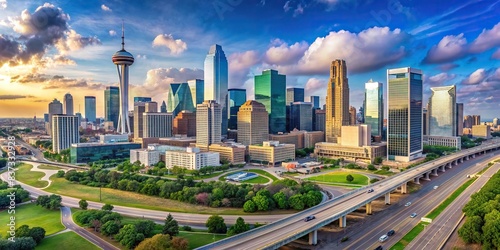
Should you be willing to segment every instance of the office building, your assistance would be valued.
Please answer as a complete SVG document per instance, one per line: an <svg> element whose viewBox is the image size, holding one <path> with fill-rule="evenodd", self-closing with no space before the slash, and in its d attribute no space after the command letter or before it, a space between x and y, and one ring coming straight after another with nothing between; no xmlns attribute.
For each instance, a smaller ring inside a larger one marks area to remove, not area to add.
<svg viewBox="0 0 500 250"><path fill-rule="evenodd" d="M204 167L211 166L220 166L220 162L219 153L211 152L201 152L199 148L188 147L185 151L165 151L165 164L167 168L171 168L175 166L185 168L191 170L198 170Z"/></svg>
<svg viewBox="0 0 500 250"><path fill-rule="evenodd" d="M219 153L220 162L225 161L232 164L245 164L246 146L238 143L218 143L216 144L211 144L210 146L202 145L199 147L201 152L212 152ZM197 148L200 145L196 145Z"/></svg>
<svg viewBox="0 0 500 250"><path fill-rule="evenodd" d="M135 107L136 103L142 103L151 102L152 100L152 98L150 97L135 97L133 98L134 104Z"/></svg>
<svg viewBox="0 0 500 250"><path fill-rule="evenodd" d="M294 102L304 102L304 88L287 88L286 91L286 105L289 105Z"/></svg>
<svg viewBox="0 0 500 250"><path fill-rule="evenodd" d="M313 112L315 112L315 123L314 130L316 131L320 131L325 132L326 120L326 111L324 110L317 109Z"/></svg>
<svg viewBox="0 0 500 250"><path fill-rule="evenodd" d="M472 128L472 136L478 138L487 139L491 139L491 127L488 125L473 125Z"/></svg>
<svg viewBox="0 0 500 250"><path fill-rule="evenodd" d="M173 134L176 135L185 135L189 137L196 136L196 114L188 111L183 110L185 111L182 111L174 118L173 123Z"/></svg>
<svg viewBox="0 0 500 250"><path fill-rule="evenodd" d="M49 121L49 114L48 113L44 113L44 122L48 123Z"/></svg>
<svg viewBox="0 0 500 250"><path fill-rule="evenodd" d="M157 102L146 102L145 105L145 112L150 113L157 113L158 111L158 106Z"/></svg>
<svg viewBox="0 0 500 250"><path fill-rule="evenodd" d="M69 115L74 115L73 97L72 96L70 93L66 93L63 100L64 112L64 114Z"/></svg>
<svg viewBox="0 0 500 250"><path fill-rule="evenodd" d="M312 103L300 102L294 102L290 103L290 115L289 113L290 121L290 130L298 129L299 130L309 131L313 131L312 122L312 117L313 119L312 113L313 109L312 108Z"/></svg>
<svg viewBox="0 0 500 250"><path fill-rule="evenodd" d="M163 113L167 113L167 107L165 101L163 101L161 107L160 108L160 112Z"/></svg>
<svg viewBox="0 0 500 250"><path fill-rule="evenodd" d="M237 125L238 129L237 142L247 146L255 144L260 144L264 141L268 140L269 128L268 122L269 116L265 106L257 101L249 100L244 103L240 108L237 114Z"/></svg>
<svg viewBox="0 0 500 250"><path fill-rule="evenodd" d="M473 124L474 126L474 121L472 116L470 115L468 115L464 117L463 126L465 128L472 128Z"/></svg>
<svg viewBox="0 0 500 250"><path fill-rule="evenodd" d="M298 130L294 129L288 133L280 134L273 134L269 135L269 140L274 141L279 141L280 144L295 144L296 149L309 148L314 147L316 143L324 141L324 132L320 131L306 131Z"/></svg>
<svg viewBox="0 0 500 250"><path fill-rule="evenodd" d="M196 113L196 143L198 144L209 145L214 143L218 143L221 141L222 111L222 106L217 103L213 100L205 100L203 103L198 105Z"/></svg>
<svg viewBox="0 0 500 250"><path fill-rule="evenodd" d="M363 106L360 107L358 111L356 119L357 119L357 123L361 124L365 123L364 120L364 113L365 99L363 102Z"/></svg>
<svg viewBox="0 0 500 250"><path fill-rule="evenodd" d="M424 135L423 138L423 145L440 146L453 147L458 149L459 151L461 148L461 137L457 136L452 137L448 136L438 136Z"/></svg>
<svg viewBox="0 0 500 250"><path fill-rule="evenodd" d="M243 105L246 101L246 89L230 89L228 90L229 94L229 105L228 103L229 109L229 115L228 128L231 129L237 129L237 114L241 105Z"/></svg>
<svg viewBox="0 0 500 250"><path fill-rule="evenodd" d="M350 106L349 111L349 119L350 125L356 125L357 121L357 115L356 108L352 106Z"/></svg>
<svg viewBox="0 0 500 250"><path fill-rule="evenodd" d="M135 138L142 138L143 136L143 114L145 111L145 103L138 102L134 104L133 117L134 137Z"/></svg>
<svg viewBox="0 0 500 250"><path fill-rule="evenodd" d="M417 69L406 67L408 68L388 69L388 107L387 148L388 160L402 161L409 162L422 156L422 139L423 127L422 123L423 97L422 71Z"/></svg>
<svg viewBox="0 0 500 250"><path fill-rule="evenodd" d="M59 114L63 114L63 106L61 102L56 99L54 99L48 106L49 111L48 116L48 124L46 124L46 128L47 134L51 135L52 131L52 119L53 115Z"/></svg>
<svg viewBox="0 0 500 250"><path fill-rule="evenodd" d="M183 136L176 135L176 136L168 138L159 138L158 143L161 145L166 145L180 147L188 147L192 144L194 144L196 143L196 139L195 137L191 137Z"/></svg>
<svg viewBox="0 0 500 250"><path fill-rule="evenodd" d="M96 100L95 96L85 96L85 117L87 121L88 122L95 123L96 121Z"/></svg>
<svg viewBox="0 0 500 250"><path fill-rule="evenodd" d="M386 154L386 150L387 148L385 143L381 143L373 145L356 147L357 146L346 146L335 143L321 142L316 144L314 153L317 157L322 158L338 159L341 158L351 161L363 160L369 163L373 163L376 157L384 157Z"/></svg>
<svg viewBox="0 0 500 250"><path fill-rule="evenodd" d="M374 82L370 79L365 85L365 98L363 112L364 117L363 120L365 124L369 124L371 126L371 130L372 136L382 136L383 126L384 111L383 96L383 87L382 83L378 82Z"/></svg>
<svg viewBox="0 0 500 250"><path fill-rule="evenodd" d="M425 108L423 108L423 135L429 135L429 131L428 133L429 127L429 123L428 110Z"/></svg>
<svg viewBox="0 0 500 250"><path fill-rule="evenodd" d="M327 142L337 143L337 138L341 136L341 126L345 126L350 125L349 104L349 87L347 75L347 68L344 60L336 60L332 62L330 70L330 79L327 87L326 104L326 119L325 136Z"/></svg>
<svg viewBox="0 0 500 250"><path fill-rule="evenodd" d="M216 45L211 46L204 63L204 100L213 100L220 105L222 114L220 126L222 136L227 135L228 123L228 110L227 112L228 104L228 63L225 54L220 45L214 44Z"/></svg>
<svg viewBox="0 0 500 250"><path fill-rule="evenodd" d="M273 166L282 162L292 161L295 160L295 145L291 144L281 144L277 141L264 141L262 145L252 145L248 146L249 156L250 162L261 163L261 164Z"/></svg>
<svg viewBox="0 0 500 250"><path fill-rule="evenodd" d="M473 115L472 117L473 123L472 122L473 127L475 125L481 125L481 120L480 115Z"/></svg>
<svg viewBox="0 0 500 250"><path fill-rule="evenodd" d="M149 148L145 149L134 149L130 150L130 162L133 163L137 161L138 161L143 165L147 167L149 166L153 166L159 162L160 160L160 152L155 150L151 150Z"/></svg>
<svg viewBox="0 0 500 250"><path fill-rule="evenodd" d="M351 147L355 147L370 146L371 144L371 126L367 124L361 124L363 125L358 125L342 126L341 131L342 129L342 135L340 143L343 146Z"/></svg>
<svg viewBox="0 0 500 250"><path fill-rule="evenodd" d="M155 138L172 137L172 127L173 119L171 113L164 113L144 112L143 115L143 137L148 138L154 137Z"/></svg>
<svg viewBox="0 0 500 250"><path fill-rule="evenodd" d="M310 96L310 98L309 103L310 101L313 105L313 109L317 109L321 108L320 105L320 97L318 96Z"/></svg>
<svg viewBox="0 0 500 250"><path fill-rule="evenodd" d="M435 87L431 88L431 95L429 101L428 118L429 116L429 135L434 136L456 136L456 88L454 85L452 86Z"/></svg>
<svg viewBox="0 0 500 250"><path fill-rule="evenodd" d="M113 123L113 127L117 129L120 111L120 91L118 87L108 86L106 88L104 92L104 99L105 117L105 121L110 121Z"/></svg>
<svg viewBox="0 0 500 250"><path fill-rule="evenodd" d="M183 110L186 110L191 112L195 112L195 106L193 106L193 101L188 83L171 83L168 95L167 103L167 112L172 113L174 117Z"/></svg>
<svg viewBox="0 0 500 250"><path fill-rule="evenodd" d="M115 135L113 134L107 134L103 135L100 135L99 138L99 142L102 143L107 143L124 142L128 142L128 135L124 134Z"/></svg>
<svg viewBox="0 0 500 250"><path fill-rule="evenodd" d="M255 84L254 88L255 92L255 100L261 103L265 106L269 116L269 132L272 134L276 134L279 132L285 132L286 130L286 76L280 74L275 70L268 69L263 71L261 75L255 75Z"/></svg>
<svg viewBox="0 0 500 250"><path fill-rule="evenodd" d="M137 143L123 142L116 142L114 143L77 143L71 144L70 153L70 162L73 164L93 162L101 160L116 159L129 159L131 149L140 149L141 145Z"/></svg>
<svg viewBox="0 0 500 250"><path fill-rule="evenodd" d="M195 107L199 104L202 104L205 99L204 98L204 80L196 79L192 80L188 80L187 82L190 90L193 103L193 107Z"/></svg>
<svg viewBox="0 0 500 250"><path fill-rule="evenodd" d="M57 114L52 116L52 148L54 152L59 153L64 150L70 147L72 143L78 143L80 139L78 117L76 116L72 116L60 114Z"/></svg>
<svg viewBox="0 0 500 250"><path fill-rule="evenodd" d="M464 117L463 115L464 107L463 103L457 103L456 106L456 128L457 126L456 135L458 136L462 136L463 134L463 121Z"/></svg>

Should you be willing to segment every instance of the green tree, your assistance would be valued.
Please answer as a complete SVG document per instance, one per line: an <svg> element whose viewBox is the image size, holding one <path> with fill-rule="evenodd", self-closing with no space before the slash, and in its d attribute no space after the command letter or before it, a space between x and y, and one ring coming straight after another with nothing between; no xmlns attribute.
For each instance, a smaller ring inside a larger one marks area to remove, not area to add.
<svg viewBox="0 0 500 250"><path fill-rule="evenodd" d="M138 233L142 233L145 237L151 237L154 235L153 233L155 226L156 225L154 221L150 220L139 220L139 221L135 223L136 228L138 232Z"/></svg>
<svg viewBox="0 0 500 250"><path fill-rule="evenodd" d="M370 164L367 166L367 168L368 170L373 171L377 170L377 169L374 165Z"/></svg>
<svg viewBox="0 0 500 250"><path fill-rule="evenodd" d="M352 182L354 179L355 178L351 175L349 173L346 177L346 179L348 182Z"/></svg>
<svg viewBox="0 0 500 250"><path fill-rule="evenodd" d="M244 211L244 212L248 212L252 213L256 211L257 209L256 205L255 204L252 200L249 200L245 202L243 207Z"/></svg>
<svg viewBox="0 0 500 250"><path fill-rule="evenodd" d="M29 236L35 240L36 244L38 244L44 239L46 232L44 228L40 227L34 227L30 229Z"/></svg>
<svg viewBox="0 0 500 250"><path fill-rule="evenodd" d="M289 198L289 206L294 209L299 210L303 210L305 205L304 204L302 198L302 194L295 194Z"/></svg>
<svg viewBox="0 0 500 250"><path fill-rule="evenodd" d="M381 164L383 160L382 157L378 156L379 157L375 157L374 162L374 164L378 164L377 165Z"/></svg>
<svg viewBox="0 0 500 250"><path fill-rule="evenodd" d="M79 207L84 210L87 210L88 206L88 202L85 200L83 199L79 201Z"/></svg>
<svg viewBox="0 0 500 250"><path fill-rule="evenodd" d="M130 249L133 249L138 244L142 241L144 240L144 235L138 232L134 224L127 224L122 228L120 229L118 234L115 235L115 239L118 241L124 246Z"/></svg>
<svg viewBox="0 0 500 250"><path fill-rule="evenodd" d="M466 221L463 225L458 231L458 235L467 243L481 243L482 241L482 227L484 222L480 216L474 216L470 217L467 217Z"/></svg>
<svg viewBox="0 0 500 250"><path fill-rule="evenodd" d="M178 222L174 219L170 213L169 213L165 221L162 231L163 234L167 234L171 236L174 236L179 234L179 229Z"/></svg>
<svg viewBox="0 0 500 250"><path fill-rule="evenodd" d="M269 208L269 198L265 196L261 195L256 195L256 196L252 198L252 200L255 204L258 210L261 211L267 211Z"/></svg>
<svg viewBox="0 0 500 250"><path fill-rule="evenodd" d="M19 227L15 230L15 233L16 237L30 237L30 229L28 225L23 225Z"/></svg>
<svg viewBox="0 0 500 250"><path fill-rule="evenodd" d="M161 250L172 249L172 243L169 235L161 234L156 234L151 238L147 238L138 245L135 249L136 250Z"/></svg>
<svg viewBox="0 0 500 250"><path fill-rule="evenodd" d="M273 195L273 198L276 203L280 209L287 209L288 207L288 201L286 195L281 191Z"/></svg>
<svg viewBox="0 0 500 250"><path fill-rule="evenodd" d="M108 211L112 211L114 208L114 206L110 204L105 204L101 209L101 210Z"/></svg>
<svg viewBox="0 0 500 250"><path fill-rule="evenodd" d="M211 233L226 233L227 231L227 227L225 223L224 224L224 219L220 216L217 215L213 215L209 217L206 223L206 227L208 228L208 232Z"/></svg>
<svg viewBox="0 0 500 250"><path fill-rule="evenodd" d="M101 229L101 233L106 236L109 236L114 235L118 233L120 229L120 225L115 221L108 221L102 225Z"/></svg>
<svg viewBox="0 0 500 250"><path fill-rule="evenodd" d="M482 228L482 235L483 235L482 239L483 249L499 249L500 247L500 212L496 209L485 215L484 220L485 222L483 227Z"/></svg>
<svg viewBox="0 0 500 250"><path fill-rule="evenodd" d="M172 246L174 250L188 250L189 248L189 243L187 239L180 237L173 237L171 243L172 241Z"/></svg>
<svg viewBox="0 0 500 250"><path fill-rule="evenodd" d="M236 235L237 234L248 231L250 228L249 224L246 224L243 218L239 217L238 217L235 224L232 226L230 228L228 232L228 236Z"/></svg>

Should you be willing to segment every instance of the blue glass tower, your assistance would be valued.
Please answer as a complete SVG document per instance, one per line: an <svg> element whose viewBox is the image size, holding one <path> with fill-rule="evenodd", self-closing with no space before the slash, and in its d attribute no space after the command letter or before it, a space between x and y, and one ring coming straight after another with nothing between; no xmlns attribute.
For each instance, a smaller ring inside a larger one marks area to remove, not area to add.
<svg viewBox="0 0 500 250"><path fill-rule="evenodd" d="M85 117L87 120L87 122L96 122L96 98L93 96L85 96Z"/></svg>
<svg viewBox="0 0 500 250"><path fill-rule="evenodd" d="M320 108L320 97L318 96L310 96L310 101L313 105L313 109L317 109Z"/></svg>
<svg viewBox="0 0 500 250"><path fill-rule="evenodd" d="M382 83L378 82L374 82L371 80L365 84L365 99L363 111L364 119L364 123L371 125L371 136L382 136L383 120L384 115L383 112L383 90Z"/></svg>
<svg viewBox="0 0 500 250"><path fill-rule="evenodd" d="M189 86L193 102L193 105L195 108L198 104L202 104L204 100L204 80L196 79L192 80L188 80L187 82Z"/></svg>
<svg viewBox="0 0 500 250"><path fill-rule="evenodd" d="M221 135L227 135L228 121L228 110L227 112L228 104L228 63L225 54L220 45L214 44L216 45L211 46L209 52L206 57L204 64L204 100L215 100L222 108L222 114Z"/></svg>
<svg viewBox="0 0 500 250"><path fill-rule="evenodd" d="M287 88L286 91L286 104L289 105L293 102L304 102L304 88Z"/></svg>
<svg viewBox="0 0 500 250"><path fill-rule="evenodd" d="M268 69L263 71L261 75L255 75L255 100L263 104L269 114L269 133L273 134L286 131L286 76L280 74L275 70Z"/></svg>
<svg viewBox="0 0 500 250"><path fill-rule="evenodd" d="M188 83L171 83L167 102L167 112L173 113L173 117L176 117L178 113L184 110L192 112L195 112L195 107L193 106L193 102L190 89Z"/></svg>
<svg viewBox="0 0 500 250"><path fill-rule="evenodd" d="M231 129L237 129L237 114L241 105L243 105L246 101L246 89L230 89L228 90L229 94L229 117L228 128Z"/></svg>
<svg viewBox="0 0 500 250"><path fill-rule="evenodd" d="M105 88L104 100L106 101L104 102L105 110L105 120L108 121L112 121L113 123L114 128L117 128L120 108L120 96L119 87L109 86Z"/></svg>

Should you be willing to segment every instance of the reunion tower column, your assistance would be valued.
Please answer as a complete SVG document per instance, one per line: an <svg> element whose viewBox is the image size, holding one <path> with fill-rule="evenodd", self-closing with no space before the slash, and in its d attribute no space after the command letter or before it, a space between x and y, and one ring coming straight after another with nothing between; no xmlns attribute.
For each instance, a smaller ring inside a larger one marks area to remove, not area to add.
<svg viewBox="0 0 500 250"><path fill-rule="evenodd" d="M117 65L117 69L120 81L120 89L119 87L120 95L120 110L117 129L117 132L121 134L131 134L130 123L128 117L128 102L129 98L128 94L129 80L129 66L133 64L134 58L131 54L124 49L124 28L122 23L122 49L118 51L112 56L112 60L115 65Z"/></svg>

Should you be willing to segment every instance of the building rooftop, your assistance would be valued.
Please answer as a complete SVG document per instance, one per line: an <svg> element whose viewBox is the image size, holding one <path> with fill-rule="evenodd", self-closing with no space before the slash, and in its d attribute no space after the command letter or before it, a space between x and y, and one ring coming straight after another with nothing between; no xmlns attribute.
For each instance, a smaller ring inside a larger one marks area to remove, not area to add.
<svg viewBox="0 0 500 250"><path fill-rule="evenodd" d="M96 142L92 143L93 142L89 143L75 143L71 144L71 147L97 147L104 146L119 145L136 144L140 146L141 145L140 143L128 142L122 142L104 143Z"/></svg>

